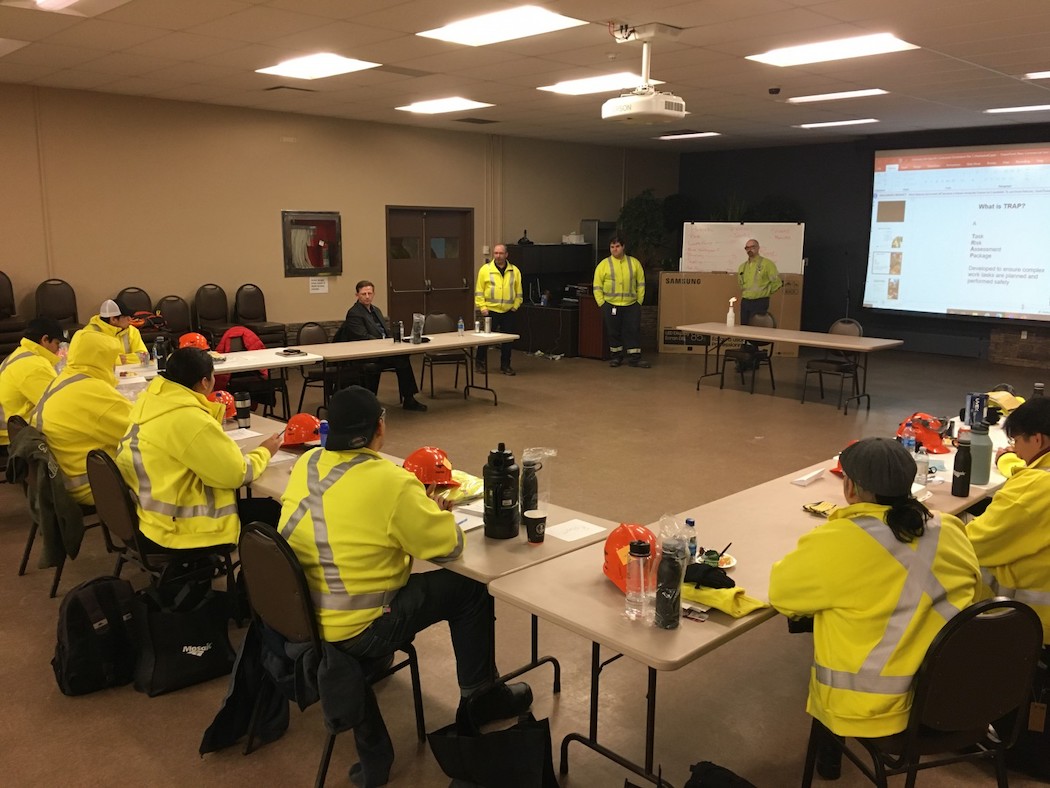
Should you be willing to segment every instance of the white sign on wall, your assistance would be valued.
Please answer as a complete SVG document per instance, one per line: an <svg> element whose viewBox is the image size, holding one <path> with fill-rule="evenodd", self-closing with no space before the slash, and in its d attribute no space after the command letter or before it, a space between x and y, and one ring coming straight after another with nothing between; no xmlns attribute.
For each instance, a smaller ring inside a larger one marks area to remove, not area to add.
<svg viewBox="0 0 1050 788"><path fill-rule="evenodd" d="M748 239L754 238L759 242L761 255L773 261L781 273L803 273L803 253L804 223L701 223L684 223L681 271L736 272L739 266L748 257L743 247Z"/></svg>
<svg viewBox="0 0 1050 788"><path fill-rule="evenodd" d="M309 294L325 294L329 292L329 277L310 277L308 289Z"/></svg>

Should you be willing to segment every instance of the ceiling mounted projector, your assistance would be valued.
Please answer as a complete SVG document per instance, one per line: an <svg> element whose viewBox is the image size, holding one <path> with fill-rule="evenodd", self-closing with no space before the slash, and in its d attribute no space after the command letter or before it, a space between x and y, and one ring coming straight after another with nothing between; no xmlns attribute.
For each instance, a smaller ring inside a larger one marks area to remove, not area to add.
<svg viewBox="0 0 1050 788"><path fill-rule="evenodd" d="M642 40L642 84L634 90L622 93L619 97L607 100L602 106L602 119L632 124L647 125L675 122L683 119L687 113L683 99L670 93L657 91L650 82L650 40ZM632 30L631 37L636 34ZM647 37L653 37L651 32Z"/></svg>
<svg viewBox="0 0 1050 788"><path fill-rule="evenodd" d="M683 119L687 113L683 99L670 93L659 92L651 87L641 88L606 101L602 107L602 119L640 125L666 123Z"/></svg>

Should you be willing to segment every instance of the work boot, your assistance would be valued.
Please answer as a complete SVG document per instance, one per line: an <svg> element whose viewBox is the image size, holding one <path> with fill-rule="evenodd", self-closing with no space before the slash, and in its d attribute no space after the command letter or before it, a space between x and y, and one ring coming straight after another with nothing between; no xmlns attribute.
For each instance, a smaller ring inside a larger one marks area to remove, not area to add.
<svg viewBox="0 0 1050 788"><path fill-rule="evenodd" d="M620 356L615 356L610 359L609 364L610 367L617 367L621 366L623 362L623 358Z"/></svg>
<svg viewBox="0 0 1050 788"><path fill-rule="evenodd" d="M516 373L509 365L505 367L501 367L501 373L508 376L515 376Z"/></svg>
<svg viewBox="0 0 1050 788"><path fill-rule="evenodd" d="M486 373L486 363L481 361L475 361L475 371L481 373Z"/></svg>
<svg viewBox="0 0 1050 788"><path fill-rule="evenodd" d="M414 397L410 396L404 399L403 409L407 411L412 411L423 412L427 411L427 406L419 401L417 401Z"/></svg>
<svg viewBox="0 0 1050 788"><path fill-rule="evenodd" d="M503 684L481 691L476 695L461 701L461 708L469 702L472 721L478 727L499 720L520 716L529 710L534 696L528 683L521 682L509 685Z"/></svg>
<svg viewBox="0 0 1050 788"><path fill-rule="evenodd" d="M651 363L641 357L640 355L635 354L628 358L628 366L639 368L651 368Z"/></svg>

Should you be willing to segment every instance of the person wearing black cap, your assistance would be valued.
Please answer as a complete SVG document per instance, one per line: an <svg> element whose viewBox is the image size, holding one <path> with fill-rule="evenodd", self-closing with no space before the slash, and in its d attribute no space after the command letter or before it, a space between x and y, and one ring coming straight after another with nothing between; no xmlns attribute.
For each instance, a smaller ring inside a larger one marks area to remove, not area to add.
<svg viewBox="0 0 1050 788"><path fill-rule="evenodd" d="M358 659L383 658L438 621L449 621L461 697L472 698L470 706L476 724L519 715L531 707L532 693L527 683L492 687L495 677L493 602L484 584L446 569L410 574L413 558L441 563L457 559L463 550L464 535L446 504L436 497L436 488L426 489L413 474L378 455L386 436L385 412L372 392L356 385L333 394L328 409L329 431L325 446L307 452L295 464L283 499L279 530L298 556L311 590L323 639Z"/></svg>
<svg viewBox="0 0 1050 788"><path fill-rule="evenodd" d="M106 300L102 304L98 315L93 316L84 330L94 330L115 338L121 343L121 351L115 360L115 364L130 364L139 362L141 353L148 355L148 351L137 327L132 324L133 312L122 301Z"/></svg>
<svg viewBox="0 0 1050 788"><path fill-rule="evenodd" d="M893 439L867 438L845 448L840 455L843 494L848 505L833 511L826 522L800 538L797 548L773 566L769 589L770 604L790 618L813 617L814 661L810 676L807 712L837 736L878 737L896 734L907 727L913 678L933 638L948 620L979 598L980 574L975 552L959 528L941 527L940 519L910 495L916 468L912 455ZM837 776L837 766L818 757L818 770L826 777Z"/></svg>

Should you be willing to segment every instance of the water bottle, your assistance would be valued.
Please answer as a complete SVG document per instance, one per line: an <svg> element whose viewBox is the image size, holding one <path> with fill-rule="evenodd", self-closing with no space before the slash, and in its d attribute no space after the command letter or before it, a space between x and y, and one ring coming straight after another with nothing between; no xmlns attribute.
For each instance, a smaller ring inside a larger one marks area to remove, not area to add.
<svg viewBox="0 0 1050 788"><path fill-rule="evenodd" d="M697 538L695 520L694 518L685 518L685 525L687 532L687 542L689 554L689 563L695 563L697 556Z"/></svg>
<svg viewBox="0 0 1050 788"><path fill-rule="evenodd" d="M59 373L63 371L67 363L67 359L69 348L69 342L61 341L57 353L58 360L55 365L56 372Z"/></svg>
<svg viewBox="0 0 1050 788"><path fill-rule="evenodd" d="M457 331L458 335L462 337L465 331L465 326L464 321L462 317L459 317L457 324Z"/></svg>
<svg viewBox="0 0 1050 788"><path fill-rule="evenodd" d="M501 442L496 449L490 451L488 461L483 469L484 500L483 519L485 537L499 539L515 538L518 534L519 526L519 468L516 464L513 453L506 449L505 444Z"/></svg>
<svg viewBox="0 0 1050 788"><path fill-rule="evenodd" d="M970 446L970 430L964 426L959 429L957 452L954 463L951 494L957 497L965 497L969 496L972 462Z"/></svg>
<svg viewBox="0 0 1050 788"><path fill-rule="evenodd" d="M322 448L325 448L330 429L328 420L320 420L319 429L320 444Z"/></svg>
<svg viewBox="0 0 1050 788"><path fill-rule="evenodd" d="M154 360L156 363L158 372L166 370L166 361L171 351L168 340L164 335L160 335L154 342L152 351Z"/></svg>
<svg viewBox="0 0 1050 788"><path fill-rule="evenodd" d="M972 425L970 443L971 467L970 484L985 485L989 483L991 467L994 451L992 442L989 436L987 423L983 422Z"/></svg>
<svg viewBox="0 0 1050 788"><path fill-rule="evenodd" d="M917 451L914 457L916 464L916 471L915 482L924 486L927 484L929 476L929 458L928 453L925 447L920 446Z"/></svg>
<svg viewBox="0 0 1050 788"><path fill-rule="evenodd" d="M912 421L908 419L901 434L901 444L909 453L914 454L916 450L916 437Z"/></svg>
<svg viewBox="0 0 1050 788"><path fill-rule="evenodd" d="M662 554L657 573L657 580L654 625L664 629L676 629L679 625L681 614L681 585L685 569L687 550L686 543L679 539L674 538L663 541L661 546Z"/></svg>
<svg viewBox="0 0 1050 788"><path fill-rule="evenodd" d="M628 563L626 569L626 591L625 614L628 619L634 621L647 619L649 615L650 558L651 548L649 542L642 540L635 540L630 543Z"/></svg>
<svg viewBox="0 0 1050 788"><path fill-rule="evenodd" d="M1044 384L1040 382L1034 384L1033 390L1030 398L1040 398L1044 397Z"/></svg>
<svg viewBox="0 0 1050 788"><path fill-rule="evenodd" d="M523 513L538 508L538 480L537 473L539 465L538 461L534 459L523 459L521 474L521 487L520 508Z"/></svg>

